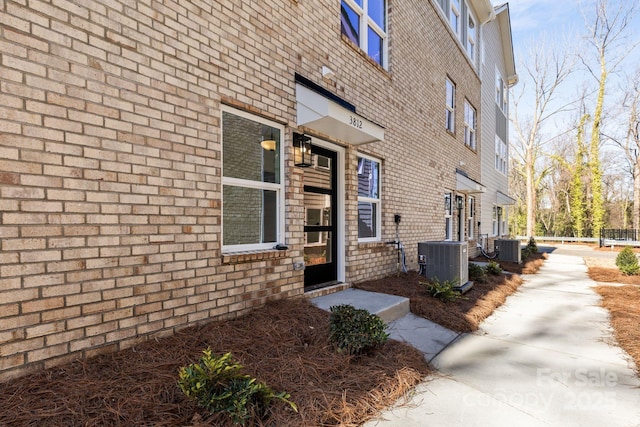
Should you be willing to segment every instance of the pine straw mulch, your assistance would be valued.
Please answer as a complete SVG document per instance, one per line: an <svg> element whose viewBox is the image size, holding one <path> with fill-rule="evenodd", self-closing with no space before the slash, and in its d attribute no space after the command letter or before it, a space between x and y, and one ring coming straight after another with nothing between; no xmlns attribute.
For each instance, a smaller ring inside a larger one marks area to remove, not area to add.
<svg viewBox="0 0 640 427"><path fill-rule="evenodd" d="M617 286L610 286L604 285L595 287L595 290L603 297L601 305L610 311L611 315L611 320L616 339L620 345L635 361L636 369L640 371L640 328L637 326L640 325L640 287L635 285Z"/></svg>
<svg viewBox="0 0 640 427"><path fill-rule="evenodd" d="M203 349L210 347L217 354L232 352L235 359L245 367L244 372L263 381L277 391L287 391L298 407L299 414L281 402L274 406L270 417L265 424L255 421L248 425L267 426L354 426L359 425L393 403L424 378L430 372L422 354L409 345L390 340L373 353L356 358L337 353L329 342L329 314L315 307L304 298L273 302L238 319L211 323L182 330L170 337L146 342L130 349L61 366L3 384L0 390L0 426L230 426L228 419L219 416L209 416L184 396L177 385L178 367L198 361Z"/></svg>
<svg viewBox="0 0 640 427"><path fill-rule="evenodd" d="M358 283L354 287L368 291L392 294L409 298L411 311L415 315L425 318L456 332L472 332L478 330L480 323L490 315L493 311L504 303L507 297L516 291L523 281L517 274L511 275L501 274L497 276L487 275L487 283L474 282L473 288L455 301L446 303L428 294L421 282L426 282L426 278L415 272L409 272L386 278ZM506 271L521 274L535 274L543 264L548 254L537 253L532 255L521 264L509 262L500 262L501 267Z"/></svg>
<svg viewBox="0 0 640 427"><path fill-rule="evenodd" d="M597 282L606 282L622 284L636 285L640 285L640 275L633 275L631 276L625 275L617 268L608 268L596 266L588 266L588 273L591 279Z"/></svg>

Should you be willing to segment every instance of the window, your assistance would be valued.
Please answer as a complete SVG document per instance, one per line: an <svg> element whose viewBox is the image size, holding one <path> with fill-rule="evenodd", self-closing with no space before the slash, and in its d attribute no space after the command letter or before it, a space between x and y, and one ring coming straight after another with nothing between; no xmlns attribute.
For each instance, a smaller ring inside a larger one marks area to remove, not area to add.
<svg viewBox="0 0 640 427"><path fill-rule="evenodd" d="M474 240L475 207L475 199L469 195L468 200L468 230L469 240Z"/></svg>
<svg viewBox="0 0 640 427"><path fill-rule="evenodd" d="M277 243L282 241L284 192L281 176L282 165L281 142L283 127L234 109L223 107L222 116L222 149L223 153L222 170L223 174L222 183L222 239L223 251L236 251L270 249ZM275 146L267 144L261 145L262 141L275 141Z"/></svg>
<svg viewBox="0 0 640 427"><path fill-rule="evenodd" d="M461 13L460 0L450 0L449 4L450 8L449 13L449 21L452 28L459 38L461 33L460 28L460 21Z"/></svg>
<svg viewBox="0 0 640 427"><path fill-rule="evenodd" d="M341 0L341 30L344 35L363 50L376 62L386 68L387 34L387 19L386 0Z"/></svg>
<svg viewBox="0 0 640 427"><path fill-rule="evenodd" d="M474 66L477 66L476 61L477 35L476 20L470 7L467 1L463 0L436 0L442 12L453 32Z"/></svg>
<svg viewBox="0 0 640 427"><path fill-rule="evenodd" d="M445 126L447 130L453 133L455 130L455 86L452 81L447 78L446 81L446 108L445 115L446 113L445 122Z"/></svg>
<svg viewBox="0 0 640 427"><path fill-rule="evenodd" d="M466 50L471 60L475 65L476 51L476 28L475 21L472 15L469 13L467 27Z"/></svg>
<svg viewBox="0 0 640 427"><path fill-rule="evenodd" d="M508 115L508 88L504 80L498 71L496 69L496 103L502 112L506 115Z"/></svg>
<svg viewBox="0 0 640 427"><path fill-rule="evenodd" d="M465 99L464 110L464 124L465 130L464 137L465 145L466 145L475 150L476 148L476 110Z"/></svg>
<svg viewBox="0 0 640 427"><path fill-rule="evenodd" d="M507 144L503 141L496 135L495 140L495 166L496 170L505 175L507 174Z"/></svg>
<svg viewBox="0 0 640 427"><path fill-rule="evenodd" d="M369 157L359 156L357 173L358 175L358 235L359 241L379 241L381 238L381 210L380 187L380 161Z"/></svg>
<svg viewBox="0 0 640 427"><path fill-rule="evenodd" d="M445 240L452 240L452 193L445 193L444 197L445 229Z"/></svg>
<svg viewBox="0 0 640 427"><path fill-rule="evenodd" d="M498 229L498 207L494 205L493 207L492 222L492 235L494 236L498 235L499 230Z"/></svg>

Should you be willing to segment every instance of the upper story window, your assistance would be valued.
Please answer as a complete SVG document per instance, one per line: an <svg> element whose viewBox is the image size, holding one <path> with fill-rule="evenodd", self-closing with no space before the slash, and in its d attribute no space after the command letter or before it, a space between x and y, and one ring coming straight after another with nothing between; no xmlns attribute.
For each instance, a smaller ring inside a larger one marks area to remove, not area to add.
<svg viewBox="0 0 640 427"><path fill-rule="evenodd" d="M341 29L342 33L363 50L377 63L386 68L387 60L387 15L386 0L341 0Z"/></svg>
<svg viewBox="0 0 640 427"><path fill-rule="evenodd" d="M467 27L466 48L467 53L474 64L475 64L476 54L476 27L475 20L471 14L469 14L468 19Z"/></svg>
<svg viewBox="0 0 640 427"><path fill-rule="evenodd" d="M235 109L223 107L222 114L222 211L222 239L223 251L238 251L271 249L277 242L283 242L284 221L283 216L284 197L282 172L282 136L284 129L279 125Z"/></svg>
<svg viewBox="0 0 640 427"><path fill-rule="evenodd" d="M465 145L466 145L475 150L476 148L476 110L469 102L465 100L464 109L464 124L465 130L464 137Z"/></svg>
<svg viewBox="0 0 640 427"><path fill-rule="evenodd" d="M495 140L495 166L496 170L505 175L507 174L507 144L503 141L496 135Z"/></svg>
<svg viewBox="0 0 640 427"><path fill-rule="evenodd" d="M456 37L469 57L474 66L477 66L476 62L477 38L476 20L471 8L466 0L436 0Z"/></svg>
<svg viewBox="0 0 640 427"><path fill-rule="evenodd" d="M508 114L508 88L505 82L500 73L496 69L496 103L502 112L507 116Z"/></svg>
<svg viewBox="0 0 640 427"><path fill-rule="evenodd" d="M381 209L380 186L380 161L376 159L366 156L358 156L358 163L358 235L359 241L379 241L381 238Z"/></svg>
<svg viewBox="0 0 640 427"><path fill-rule="evenodd" d="M461 13L460 0L449 0L449 21L452 28L459 37L461 33L461 28L460 24L461 18Z"/></svg>
<svg viewBox="0 0 640 427"><path fill-rule="evenodd" d="M446 97L445 126L447 130L453 133L455 130L455 85L451 80L447 78L446 81Z"/></svg>

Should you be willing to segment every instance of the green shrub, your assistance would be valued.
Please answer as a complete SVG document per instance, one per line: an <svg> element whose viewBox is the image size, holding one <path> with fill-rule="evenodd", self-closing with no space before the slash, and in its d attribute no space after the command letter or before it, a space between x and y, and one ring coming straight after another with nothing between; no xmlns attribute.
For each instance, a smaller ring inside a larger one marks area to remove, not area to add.
<svg viewBox="0 0 640 427"><path fill-rule="evenodd" d="M211 413L225 413L232 419L234 423L243 425L253 417L263 418L266 411L273 398L287 403L297 412L297 406L289 400L291 396L284 392L276 393L268 386L247 375L241 374L242 366L233 360L231 353L227 353L221 356L212 355L211 349L205 349L198 363L188 365L179 369L179 376L178 385L185 395L196 400L199 406L204 408Z"/></svg>
<svg viewBox="0 0 640 427"><path fill-rule="evenodd" d="M526 247L527 248L529 249L529 254L533 254L538 252L538 248L534 238L532 237L530 237L529 241Z"/></svg>
<svg viewBox="0 0 640 427"><path fill-rule="evenodd" d="M439 299L445 302L450 302L454 301L460 297L461 293L453 289L458 284L454 281L445 281L441 283L437 278L433 278L428 282L420 282L420 284L425 286L427 291L431 296Z"/></svg>
<svg viewBox="0 0 640 427"><path fill-rule="evenodd" d="M616 258L616 264L622 273L626 275L636 275L640 271L640 267L636 256L631 247L625 247L618 255Z"/></svg>
<svg viewBox="0 0 640 427"><path fill-rule="evenodd" d="M352 355L357 355L373 349L375 347L384 343L388 340L389 334L386 332L387 326L380 317L363 309L357 309L350 305L340 305L330 307L330 341L336 345L339 351L345 351Z"/></svg>
<svg viewBox="0 0 640 427"><path fill-rule="evenodd" d="M500 265L496 262L494 261L490 261L485 268L485 269L488 274L495 275L499 275L502 273L502 269Z"/></svg>
<svg viewBox="0 0 640 427"><path fill-rule="evenodd" d="M486 272L484 268L474 263L469 262L468 268L469 280L480 283L487 283L487 277Z"/></svg>
<svg viewBox="0 0 640 427"><path fill-rule="evenodd" d="M525 246L525 247L521 249L521 260L524 261L530 256L532 252L528 246Z"/></svg>

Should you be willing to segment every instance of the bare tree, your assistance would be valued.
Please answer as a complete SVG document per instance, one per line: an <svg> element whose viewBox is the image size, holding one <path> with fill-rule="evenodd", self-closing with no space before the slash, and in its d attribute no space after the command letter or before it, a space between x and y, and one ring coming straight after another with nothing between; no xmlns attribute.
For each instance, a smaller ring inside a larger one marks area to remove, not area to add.
<svg viewBox="0 0 640 427"><path fill-rule="evenodd" d="M570 74L573 66L572 57L561 52L557 49L550 48L543 43L537 43L528 56L529 60L520 67L525 70L521 76L520 95L514 98L511 119L517 140L512 146L514 152L520 159L525 180L526 194L526 232L528 236L533 236L535 231L537 203L537 191L544 173L539 167L539 161L542 155L543 139L543 127L554 116L568 109L568 105L559 105L555 103L560 87ZM526 93L531 93L532 101L525 97ZM522 106L527 112L518 111Z"/></svg>
<svg viewBox="0 0 640 427"><path fill-rule="evenodd" d="M605 223L605 212L600 154L603 115L606 89L609 76L634 49L627 44L627 29L636 10L636 2L629 2L602 0L596 0L593 4L595 12L591 22L587 19L586 25L588 32L587 42L595 54L595 67L585 56L581 56L581 60L598 84L597 94L593 116L588 166L590 171L591 189L591 204L592 226L595 234L599 234Z"/></svg>

